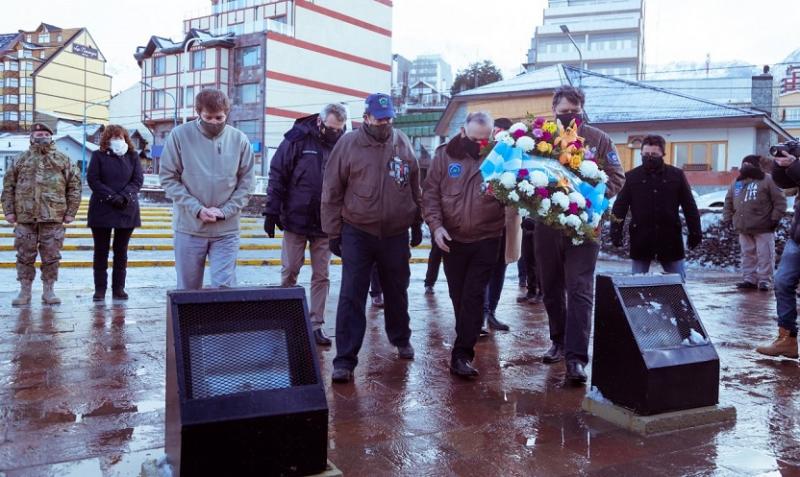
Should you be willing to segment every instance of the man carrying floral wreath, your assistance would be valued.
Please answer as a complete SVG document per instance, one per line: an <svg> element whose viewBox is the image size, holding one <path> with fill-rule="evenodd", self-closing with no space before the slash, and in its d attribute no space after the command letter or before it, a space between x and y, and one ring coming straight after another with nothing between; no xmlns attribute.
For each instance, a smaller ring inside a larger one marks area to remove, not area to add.
<svg viewBox="0 0 800 477"><path fill-rule="evenodd" d="M552 345L543 357L543 362L550 364L566 360L566 381L575 384L580 384L586 381L585 367L588 362L588 351L594 293L594 273L599 251L599 218L593 222L597 232L588 240L573 240L553 226L538 221L535 231L536 257L545 305L548 316ZM625 178L614 143L606 133L586 124L583 120L583 109L585 97L582 91L572 86L562 86L555 90L552 103L555 119L565 128L574 123L577 133L586 152L585 157L592 157L599 169L607 175L605 186L605 197L610 198L616 195L623 186ZM554 194L553 200L562 199ZM583 160L588 166L590 161ZM568 218L577 217L569 214Z"/></svg>

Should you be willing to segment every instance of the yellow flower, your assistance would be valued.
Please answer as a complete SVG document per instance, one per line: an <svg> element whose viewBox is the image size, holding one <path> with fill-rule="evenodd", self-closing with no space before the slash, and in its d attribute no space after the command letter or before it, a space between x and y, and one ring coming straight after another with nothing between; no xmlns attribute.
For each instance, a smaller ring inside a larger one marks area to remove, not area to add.
<svg viewBox="0 0 800 477"><path fill-rule="evenodd" d="M552 121L546 121L542 126L542 130L549 132L554 135L558 128L557 127L556 123Z"/></svg>
<svg viewBox="0 0 800 477"><path fill-rule="evenodd" d="M577 170L580 166L582 162L582 158L578 155L573 155L570 162L570 167Z"/></svg>
<svg viewBox="0 0 800 477"><path fill-rule="evenodd" d="M537 146L537 150L541 153L544 154L548 154L552 152L552 145L549 143L545 141L540 141Z"/></svg>

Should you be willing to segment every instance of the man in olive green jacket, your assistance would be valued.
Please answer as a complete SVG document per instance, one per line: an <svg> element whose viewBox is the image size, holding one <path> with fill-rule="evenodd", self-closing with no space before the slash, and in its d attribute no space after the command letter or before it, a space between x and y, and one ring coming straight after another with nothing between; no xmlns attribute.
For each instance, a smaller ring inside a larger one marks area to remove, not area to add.
<svg viewBox="0 0 800 477"><path fill-rule="evenodd" d="M30 304L32 282L35 277L35 265L37 250L41 258L41 275L43 283L42 301L47 304L58 304L61 300L54 294L53 287L58 275L58 269L65 232L64 225L73 221L81 201L81 184L80 173L67 156L55 149L50 127L42 123L35 123L32 127L30 148L15 159L4 177L1 200L6 220L14 225L15 239L17 278L20 283L20 294L11 301L14 306Z"/></svg>

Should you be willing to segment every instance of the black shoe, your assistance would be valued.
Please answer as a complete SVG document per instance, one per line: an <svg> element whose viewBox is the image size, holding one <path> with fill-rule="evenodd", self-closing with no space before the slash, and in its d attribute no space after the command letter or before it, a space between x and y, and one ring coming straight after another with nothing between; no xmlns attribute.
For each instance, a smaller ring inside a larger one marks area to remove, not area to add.
<svg viewBox="0 0 800 477"><path fill-rule="evenodd" d="M373 307L380 308L384 308L384 303L383 296L384 295L381 294L374 296L371 299L371 303Z"/></svg>
<svg viewBox="0 0 800 477"><path fill-rule="evenodd" d="M564 354L563 345L554 342L545 354L544 354L542 359L543 363L550 364L556 363L562 361L564 358Z"/></svg>
<svg viewBox="0 0 800 477"><path fill-rule="evenodd" d="M489 311L484 314L485 321L488 325L490 329L495 330L505 331L509 331L509 326L499 321L496 317L494 312Z"/></svg>
<svg viewBox="0 0 800 477"><path fill-rule="evenodd" d="M332 379L331 377L333 383L347 383L353 380L353 373L351 370L343 368L335 368L332 373Z"/></svg>
<svg viewBox="0 0 800 477"><path fill-rule="evenodd" d="M125 300L129 298L127 293L125 292L124 288L116 288L112 290L112 297L115 299Z"/></svg>
<svg viewBox="0 0 800 477"><path fill-rule="evenodd" d="M471 365L470 361L463 359L457 359L451 363L450 368L450 373L457 376L464 378L474 378L478 376L479 372L473 367Z"/></svg>
<svg viewBox="0 0 800 477"><path fill-rule="evenodd" d="M529 303L530 299L534 297L527 295L521 295L516 298L516 302L519 303Z"/></svg>
<svg viewBox="0 0 800 477"><path fill-rule="evenodd" d="M434 295L435 293L433 286L426 285L425 288L424 294L427 295Z"/></svg>
<svg viewBox="0 0 800 477"><path fill-rule="evenodd" d="M577 384L582 384L586 382L587 376L584 370L584 365L577 361L569 361L566 365L566 371L565 380L570 383Z"/></svg>
<svg viewBox="0 0 800 477"><path fill-rule="evenodd" d="M528 303L536 305L537 304L541 304L543 301L543 297L541 293L539 293L529 298Z"/></svg>
<svg viewBox="0 0 800 477"><path fill-rule="evenodd" d="M484 327L481 327L479 334L479 338L485 338L489 336L490 336L490 332Z"/></svg>
<svg viewBox="0 0 800 477"><path fill-rule="evenodd" d="M93 301L97 302L104 301L105 299L106 290L104 289L96 289L93 296Z"/></svg>
<svg viewBox="0 0 800 477"><path fill-rule="evenodd" d="M757 284L751 282L745 281L741 281L743 282L739 282L735 285L737 289L756 289L758 288Z"/></svg>
<svg viewBox="0 0 800 477"><path fill-rule="evenodd" d="M770 291L771 289L770 283L766 281L760 281L758 285L758 289L761 291Z"/></svg>
<svg viewBox="0 0 800 477"><path fill-rule="evenodd" d="M409 343L404 346L398 346L397 349L399 359L413 360L415 354L413 346Z"/></svg>
<svg viewBox="0 0 800 477"><path fill-rule="evenodd" d="M330 346L332 343L331 338L327 337L322 329L318 329L313 332L314 339L317 345L326 346Z"/></svg>

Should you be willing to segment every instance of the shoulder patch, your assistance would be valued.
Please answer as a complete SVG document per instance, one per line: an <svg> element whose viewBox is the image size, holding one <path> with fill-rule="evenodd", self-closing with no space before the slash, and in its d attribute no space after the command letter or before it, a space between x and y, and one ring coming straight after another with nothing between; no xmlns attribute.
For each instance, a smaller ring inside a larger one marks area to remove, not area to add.
<svg viewBox="0 0 800 477"><path fill-rule="evenodd" d="M448 170L448 175L453 178L457 178L458 177L462 174L463 168L462 164L458 163L453 163L449 165Z"/></svg>
<svg viewBox="0 0 800 477"><path fill-rule="evenodd" d="M606 157L608 164L618 166L620 165L620 161L617 153L613 150L612 150L607 153Z"/></svg>

